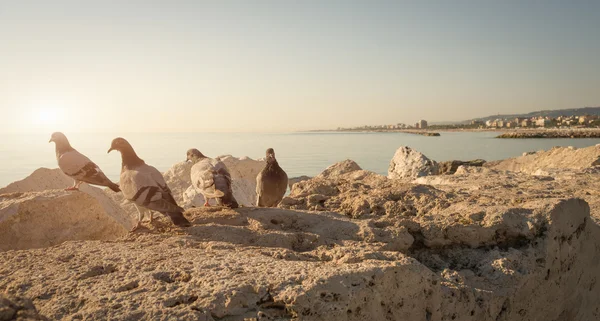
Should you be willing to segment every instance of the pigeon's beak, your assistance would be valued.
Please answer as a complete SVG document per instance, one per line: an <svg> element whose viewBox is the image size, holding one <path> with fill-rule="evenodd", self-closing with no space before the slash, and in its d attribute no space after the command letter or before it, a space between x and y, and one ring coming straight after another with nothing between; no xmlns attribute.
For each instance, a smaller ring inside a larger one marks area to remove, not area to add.
<svg viewBox="0 0 600 321"><path fill-rule="evenodd" d="M53 142L53 139L51 137L49 141L48 140L49 143Z"/></svg>
<svg viewBox="0 0 600 321"><path fill-rule="evenodd" d="M112 147L106 152L109 153L115 149Z"/></svg>

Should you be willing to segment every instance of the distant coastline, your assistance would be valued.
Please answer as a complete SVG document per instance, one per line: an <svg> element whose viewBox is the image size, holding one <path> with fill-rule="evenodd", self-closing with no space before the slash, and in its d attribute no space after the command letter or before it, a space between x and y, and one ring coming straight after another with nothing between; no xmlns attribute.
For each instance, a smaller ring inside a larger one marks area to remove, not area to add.
<svg viewBox="0 0 600 321"><path fill-rule="evenodd" d="M532 128L528 129L524 128L519 129L501 128L449 128L437 129L432 128L426 129L387 129L383 128L377 129L358 129L318 130L312 130L306 132L326 132L349 133L402 133L436 137L442 135L439 133L448 132L496 132L501 133L495 138L501 138L505 139L518 138L600 138L600 128Z"/></svg>

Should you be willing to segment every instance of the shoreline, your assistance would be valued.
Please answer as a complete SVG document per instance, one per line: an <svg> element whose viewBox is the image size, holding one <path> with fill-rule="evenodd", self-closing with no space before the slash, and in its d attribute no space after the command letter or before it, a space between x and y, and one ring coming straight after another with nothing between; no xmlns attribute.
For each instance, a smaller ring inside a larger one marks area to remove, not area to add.
<svg viewBox="0 0 600 321"><path fill-rule="evenodd" d="M567 129L559 128L523 128L517 129L499 128L457 129L432 129L430 130L406 129L363 129L333 130L313 131L316 132L329 132L352 133L403 133L427 136L440 136L440 133L447 132L493 132L500 133L496 138L508 139L523 138L569 138L573 139L580 138L600 138L600 128L571 128Z"/></svg>

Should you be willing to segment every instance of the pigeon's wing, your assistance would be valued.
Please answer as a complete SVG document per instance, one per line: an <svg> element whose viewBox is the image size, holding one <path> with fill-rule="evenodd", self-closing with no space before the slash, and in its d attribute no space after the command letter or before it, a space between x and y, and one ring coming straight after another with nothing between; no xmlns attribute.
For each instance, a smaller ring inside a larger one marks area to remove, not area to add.
<svg viewBox="0 0 600 321"><path fill-rule="evenodd" d="M67 175L71 177L76 179L83 178L86 173L97 168L97 172L101 170L88 158L84 155L75 150L73 150L62 154L58 158L58 164L60 169Z"/></svg>
<svg viewBox="0 0 600 321"><path fill-rule="evenodd" d="M215 182L215 176L216 172L213 164L210 159L203 159L193 166L191 170L191 175L192 185L203 195L207 198L215 198L222 197L223 193L216 189Z"/></svg>
<svg viewBox="0 0 600 321"><path fill-rule="evenodd" d="M280 200L281 200L287 191L288 187L288 177L286 173L283 169L279 168L280 172L278 181L277 186L278 192L280 196Z"/></svg>
<svg viewBox="0 0 600 321"><path fill-rule="evenodd" d="M142 165L137 168L124 170L121 174L121 189L126 199L146 208L163 213L172 212L183 212L182 208L178 206L171 193L171 192L159 171L154 167L147 165Z"/></svg>
<svg viewBox="0 0 600 321"><path fill-rule="evenodd" d="M110 181L98 166L87 157L75 150L59 155L58 162L59 168L67 175L77 180L92 184L103 186L111 186L116 185Z"/></svg>
<svg viewBox="0 0 600 321"><path fill-rule="evenodd" d="M262 195L263 191L263 175L264 169L260 171L256 178L256 192L258 197L260 197Z"/></svg>

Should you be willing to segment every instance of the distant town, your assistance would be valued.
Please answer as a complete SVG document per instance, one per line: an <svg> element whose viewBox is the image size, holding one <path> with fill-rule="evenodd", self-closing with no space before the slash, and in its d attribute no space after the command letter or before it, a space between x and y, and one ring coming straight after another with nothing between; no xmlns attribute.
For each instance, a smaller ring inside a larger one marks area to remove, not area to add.
<svg viewBox="0 0 600 321"><path fill-rule="evenodd" d="M598 115L574 115L570 116L560 116L556 117L544 116L539 116L527 118L515 117L517 118L500 118L486 121L478 120L473 120L468 123L445 125L428 125L427 120L421 120L413 125L409 125L402 123L383 125L368 125L348 128L338 127L336 131L376 131L395 130L444 129L508 129L531 128L596 128L600 127L600 119Z"/></svg>

